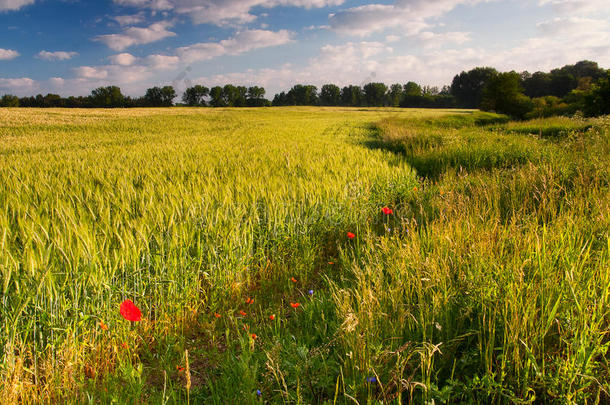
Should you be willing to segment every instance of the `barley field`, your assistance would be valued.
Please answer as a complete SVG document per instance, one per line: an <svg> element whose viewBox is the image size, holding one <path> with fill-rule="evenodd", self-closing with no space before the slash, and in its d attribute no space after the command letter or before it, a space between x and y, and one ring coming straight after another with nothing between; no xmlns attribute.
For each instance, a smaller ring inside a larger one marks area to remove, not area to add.
<svg viewBox="0 0 610 405"><path fill-rule="evenodd" d="M510 123L504 116L470 110L365 109L304 107L252 109L173 108L116 110L0 109L0 398L7 403L383 403L519 403L595 404L610 402L610 119L552 118ZM142 311L142 321L129 322L118 308L128 298Z"/></svg>

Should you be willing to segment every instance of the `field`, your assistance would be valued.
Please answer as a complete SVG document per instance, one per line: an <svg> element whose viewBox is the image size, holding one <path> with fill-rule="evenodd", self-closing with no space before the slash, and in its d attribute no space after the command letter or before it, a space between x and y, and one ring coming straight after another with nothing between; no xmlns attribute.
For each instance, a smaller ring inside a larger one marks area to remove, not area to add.
<svg viewBox="0 0 610 405"><path fill-rule="evenodd" d="M4 402L183 403L609 403L610 399L610 123L609 119L555 118L510 123L503 116L466 110L311 108L74 110L0 109L0 348L0 397ZM143 312L142 322L123 320L118 305L130 298Z"/></svg>

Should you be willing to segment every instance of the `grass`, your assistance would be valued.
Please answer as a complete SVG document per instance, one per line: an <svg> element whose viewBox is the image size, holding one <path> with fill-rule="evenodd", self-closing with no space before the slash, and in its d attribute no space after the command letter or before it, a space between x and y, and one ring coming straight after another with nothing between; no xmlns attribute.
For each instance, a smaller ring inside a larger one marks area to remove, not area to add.
<svg viewBox="0 0 610 405"><path fill-rule="evenodd" d="M32 110L0 109L0 265L3 294L0 309L2 355L0 396L7 401L142 402L165 403L347 403L351 402L418 403L602 403L610 400L608 368L608 310L610 287L609 125L607 119L592 120L557 118L514 123L501 116L470 111L315 108L268 109ZM145 320L132 326L120 317L117 306L128 297L142 309ZM380 213L383 206L394 208L391 216Z"/></svg>

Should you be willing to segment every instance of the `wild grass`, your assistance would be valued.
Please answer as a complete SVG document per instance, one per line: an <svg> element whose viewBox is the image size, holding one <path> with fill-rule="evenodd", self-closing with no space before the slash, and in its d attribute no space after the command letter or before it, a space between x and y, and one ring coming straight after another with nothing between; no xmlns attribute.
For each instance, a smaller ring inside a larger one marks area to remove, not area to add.
<svg viewBox="0 0 610 405"><path fill-rule="evenodd" d="M0 240L2 380L1 397L7 401L142 402L165 403L334 403L338 402L437 403L601 403L610 400L607 356L610 252L609 133L607 120L553 119L514 123L501 116L463 111L315 108L252 109L162 109L118 111L0 109ZM120 317L117 306L128 297L142 309L145 320L132 326ZM540 131L564 126L567 136L539 136ZM392 216L380 213L383 206L394 208Z"/></svg>

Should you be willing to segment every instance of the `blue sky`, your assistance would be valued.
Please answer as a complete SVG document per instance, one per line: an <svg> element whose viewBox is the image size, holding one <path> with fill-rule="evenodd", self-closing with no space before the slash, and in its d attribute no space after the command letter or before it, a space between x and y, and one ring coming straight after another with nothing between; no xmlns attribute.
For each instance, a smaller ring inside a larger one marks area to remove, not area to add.
<svg viewBox="0 0 610 405"><path fill-rule="evenodd" d="M415 81L423 85L448 85L455 74L476 66L493 66L501 70L545 70L586 59L597 61L603 67L610 68L610 0L382 0L371 2L354 0L0 0L0 93L23 95L52 92L64 95L87 95L94 88L111 84L120 86L124 93L137 96L150 86L173 84L180 91L190 84L223 85L227 83L265 86L268 97L297 83L342 85L381 81L388 84Z"/></svg>

